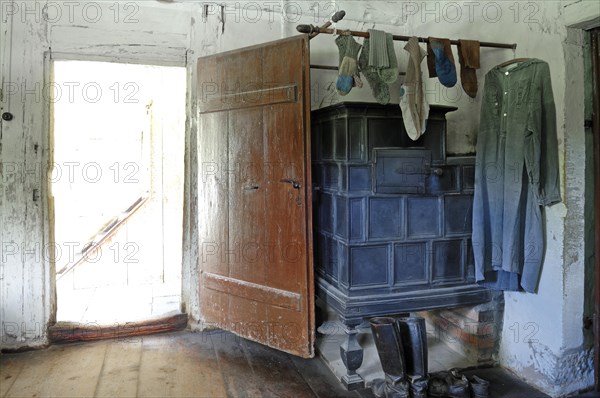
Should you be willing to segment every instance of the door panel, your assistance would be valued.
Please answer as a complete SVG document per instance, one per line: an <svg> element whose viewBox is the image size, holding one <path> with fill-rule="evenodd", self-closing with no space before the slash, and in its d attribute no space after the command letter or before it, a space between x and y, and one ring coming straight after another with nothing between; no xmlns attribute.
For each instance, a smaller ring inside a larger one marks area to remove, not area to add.
<svg viewBox="0 0 600 398"><path fill-rule="evenodd" d="M223 113L210 113L199 119L198 157L199 169L198 210L199 216L198 220L200 241L199 255L199 268L205 272L217 274L227 274L230 265L223 258L223 243L228 241L228 191L229 178L228 174L223 172L223 168L227 165L227 136L219 133L227 128L227 115ZM228 299L225 294L215 291L203 305L202 310L205 317L215 323L220 324L223 320L223 309L228 306Z"/></svg>
<svg viewBox="0 0 600 398"><path fill-rule="evenodd" d="M261 254L264 243L264 226L267 221L265 217L264 196L264 181L262 172L263 156L263 112L260 106L229 112L229 155L228 172L230 176L229 205L230 222L229 251L229 277L240 278L248 282L261 283L264 277L264 259Z"/></svg>
<svg viewBox="0 0 600 398"><path fill-rule="evenodd" d="M307 36L300 36L198 59L199 89L199 164L209 166L200 172L198 206L200 229L200 303L202 316L205 322L267 345L303 357L313 357L314 327L314 300L311 221L309 138L309 50Z"/></svg>
<svg viewBox="0 0 600 398"><path fill-rule="evenodd" d="M297 242L303 242L307 226L304 216L305 199L303 182L304 178L302 174L305 169L303 165L303 144L301 137L295 136L283 137L277 126L298 126L299 115L287 105L272 106L267 116L267 135L265 153L265 161L271 165L272 177L267 187L266 203L273 224L266 231L266 241L274 244L275 249L268 268L270 278L276 283L276 287L283 289L294 290L298 289L304 282L301 278L303 264L307 262L306 252L303 247L298 247ZM300 188L294 188L293 182L300 184ZM298 266L289 266L296 263Z"/></svg>

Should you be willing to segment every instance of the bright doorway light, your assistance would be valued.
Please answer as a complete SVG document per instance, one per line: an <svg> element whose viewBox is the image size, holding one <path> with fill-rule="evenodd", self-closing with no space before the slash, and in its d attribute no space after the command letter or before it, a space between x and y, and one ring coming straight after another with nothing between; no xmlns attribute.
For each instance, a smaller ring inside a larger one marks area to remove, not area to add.
<svg viewBox="0 0 600 398"><path fill-rule="evenodd" d="M99 324L143 320L180 309L183 217L184 145L186 82L185 68L84 61L55 61L53 65L53 126L51 138L52 167L50 174L51 206L54 210L53 234L56 250L55 263L57 274L57 321Z"/></svg>

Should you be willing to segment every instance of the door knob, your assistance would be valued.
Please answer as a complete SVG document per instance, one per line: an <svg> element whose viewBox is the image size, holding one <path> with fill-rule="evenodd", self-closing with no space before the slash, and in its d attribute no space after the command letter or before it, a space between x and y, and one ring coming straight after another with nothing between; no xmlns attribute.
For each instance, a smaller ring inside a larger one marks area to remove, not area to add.
<svg viewBox="0 0 600 398"><path fill-rule="evenodd" d="M286 179L281 179L280 182L288 183L291 184L294 189L299 189L301 188L301 184L297 181L292 179L290 179L284 178Z"/></svg>

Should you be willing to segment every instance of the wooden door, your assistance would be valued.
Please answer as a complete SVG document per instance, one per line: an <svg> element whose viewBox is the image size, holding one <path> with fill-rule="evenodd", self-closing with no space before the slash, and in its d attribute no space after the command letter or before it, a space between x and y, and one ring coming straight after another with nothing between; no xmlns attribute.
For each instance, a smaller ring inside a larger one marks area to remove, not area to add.
<svg viewBox="0 0 600 398"><path fill-rule="evenodd" d="M314 337L314 302L309 145L310 132L309 46L307 36L299 36L198 59L199 137L199 190L198 204L200 239L200 304L203 321L241 336L302 357L312 357Z"/></svg>

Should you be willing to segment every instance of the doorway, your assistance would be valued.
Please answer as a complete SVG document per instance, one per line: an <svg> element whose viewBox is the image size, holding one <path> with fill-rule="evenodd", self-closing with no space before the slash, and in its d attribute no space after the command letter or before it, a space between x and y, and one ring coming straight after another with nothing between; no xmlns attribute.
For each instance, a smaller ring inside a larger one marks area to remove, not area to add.
<svg viewBox="0 0 600 398"><path fill-rule="evenodd" d="M50 184L51 236L55 249L57 308L56 321L81 324L108 325L147 320L181 310L184 156L186 77L186 68L75 60L54 60L52 64L51 103L51 167L48 172Z"/></svg>

